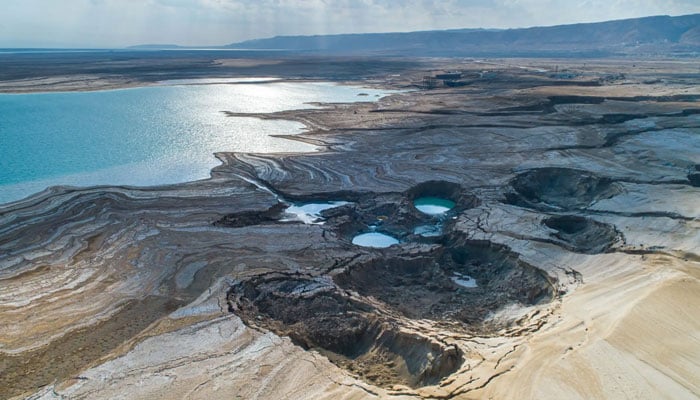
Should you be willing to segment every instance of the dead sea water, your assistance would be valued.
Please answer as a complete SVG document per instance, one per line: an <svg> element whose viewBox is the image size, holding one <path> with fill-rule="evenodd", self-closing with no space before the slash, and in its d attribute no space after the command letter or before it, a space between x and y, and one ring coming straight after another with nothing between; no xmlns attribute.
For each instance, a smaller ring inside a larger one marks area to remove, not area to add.
<svg viewBox="0 0 700 400"><path fill-rule="evenodd" d="M324 83L263 82L239 84L196 84L194 80L185 85L166 85L105 91L16 94L0 94L0 203L15 201L54 185L86 186L99 185L120 185L145 186L178 183L207 178L211 168L218 164L213 152L253 152L266 153L315 151L315 147L305 143L270 136L300 133L304 127L298 122L265 120L248 117L227 117L222 111L241 113L266 113L294 109L312 108L311 102L341 102L372 101L387 93L383 91ZM367 92L370 96L357 96Z"/></svg>

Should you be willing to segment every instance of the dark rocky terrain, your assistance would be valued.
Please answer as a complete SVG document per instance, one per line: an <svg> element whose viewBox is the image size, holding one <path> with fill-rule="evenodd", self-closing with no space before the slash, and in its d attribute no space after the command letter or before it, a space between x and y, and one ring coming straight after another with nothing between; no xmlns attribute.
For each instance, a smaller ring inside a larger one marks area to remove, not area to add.
<svg viewBox="0 0 700 400"><path fill-rule="evenodd" d="M150 398L469 398L691 398L699 394L700 342L691 333L700 329L695 313L700 305L698 175L700 116L697 64L686 60L428 60L374 61L367 70L362 59L335 59L325 74L339 73L337 81L406 90L378 101L246 116L302 121L309 131L290 138L321 145L321 152L306 154L216 154L221 161L208 180L161 187L54 188L0 209L0 398ZM191 76L246 76L254 71L287 79L308 79L321 69L315 65L305 72L302 59L280 59L273 63L236 58L209 63ZM82 66L73 65L46 81L39 72L26 72L27 81L3 81L2 90L90 89L81 78ZM92 71L96 87L150 84L155 76L137 60L125 62L122 74ZM304 223L285 214L289 206L322 201L348 202L322 212L317 223ZM426 195L454 201L453 208L440 217L420 213L413 201ZM354 235L367 232L389 233L401 242L386 249L353 245ZM416 234L417 226L434 226L432 235ZM459 79L437 79L445 71L458 71ZM468 276L477 286L460 285Z"/></svg>

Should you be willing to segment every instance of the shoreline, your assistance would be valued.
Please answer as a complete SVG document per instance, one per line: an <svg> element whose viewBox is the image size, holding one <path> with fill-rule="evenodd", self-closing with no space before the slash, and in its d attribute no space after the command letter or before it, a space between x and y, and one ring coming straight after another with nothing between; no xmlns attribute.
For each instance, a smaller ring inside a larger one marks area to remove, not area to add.
<svg viewBox="0 0 700 400"><path fill-rule="evenodd" d="M8 295L0 297L0 317L21 330L0 329L0 357L14 349L29 360L38 354L27 348L45 343L44 353L78 365L54 384L39 377L21 378L22 367L13 367L14 380L3 383L8 395L57 393L70 398L109 398L118 393L144 397L202 390L197 396L214 396L213 385L226 393L274 399L293 390L302 398L336 398L341 394L365 398L410 397L506 398L621 397L640 391L649 396L696 397L700 390L692 378L700 372L700 365L682 362L700 352L700 343L691 337L665 341L675 331L697 331L699 321L681 316L700 307L700 256L695 254L700 210L692 202L699 190L687 177L700 161L652 140L655 134L700 130L699 115L680 111L698 109L697 100L671 96L700 95L696 78L682 78L682 71L656 71L665 84L644 84L647 72L628 68L625 80L604 82L597 88L569 85L528 70L492 65L495 77L462 87L405 93L378 103L333 104L323 109L282 111L258 117L292 119L311 127L304 135L327 144L327 151L310 154L216 153L221 162L206 180L156 188L92 188L52 194L0 213L0 260ZM449 371L430 384L411 387L411 376L368 358L367 365L381 377L376 381L340 360L294 345L313 325L302 318L296 328L287 328L260 304L250 320L244 307L231 314L236 285L246 283L258 291L276 280L323 282L353 293L352 301L375 309L386 337L440 349L433 361L454 353L462 359L457 368L436 365L435 371ZM554 290L551 302L521 299L494 306L459 296L459 289L442 289L484 314L467 323L439 314L439 276L405 290L434 305L402 308L401 291L366 292L373 282L394 282L372 272L392 264L396 276L406 273L399 265L447 265L477 279L478 287L509 291L515 281L534 285L535 278L518 275L504 281L478 265L504 265L516 272L540 271ZM78 349L84 336L74 330L109 311L128 317L131 309L114 307L117 301L131 301L155 319L139 332L105 337L110 344L90 346L80 352L64 352L54 337L70 338ZM458 207L438 241L411 236L413 226L425 223L410 204L419 194L450 198ZM326 213L323 226L276 221L274 193L299 202L334 200L355 202ZM384 251L351 246L351 236L375 221L403 242ZM455 266L443 254L477 254L484 258ZM698 145L694 135L677 136L688 149ZM418 69L407 75L418 85L426 71ZM315 384L311 387L296 385L289 375ZM165 347L178 349L173 358L162 352ZM645 91L659 98L634 99ZM626 100L590 100L612 96ZM274 191L259 190L250 180ZM470 73L472 65L456 64ZM41 361L29 365L41 371ZM165 298L178 303L163 306Z"/></svg>
<svg viewBox="0 0 700 400"><path fill-rule="evenodd" d="M128 171L138 168L149 168L145 161L125 163L105 167L95 170L77 173L63 174L56 177L35 179L1 186L4 190L21 191L23 187L42 187L37 193L47 188L46 184L53 186L75 186L86 188L96 185L103 186L121 186L144 187L170 185L190 182L191 173L181 179L175 179L172 172L157 179L159 183L150 183L155 177L143 176L137 181L127 183L123 182ZM268 118L264 116L292 111L284 110L272 113L240 112L223 111L227 118L251 118L264 121L271 120L293 123L299 125L297 133L288 133L268 134L264 137L289 140L309 145L314 147L314 152L321 151L326 147L324 142L313 138L310 131L314 128L304 121L281 118ZM335 107L341 104L345 107L353 103L330 103L307 102L295 106L291 109L306 112L327 107ZM167 159L159 157L159 169L177 170L183 168L171 157ZM217 164L215 154L224 150L217 147L212 153L211 162L207 162L208 168L197 180L206 179ZM301 83L319 83L350 88L355 91L366 90L356 82L352 85L329 82L321 82L305 80ZM189 80L187 86L199 86L241 84L241 82L208 82L203 79L203 83L199 83L195 80ZM280 84L290 83L299 84L299 80L280 80L271 81L267 78L262 81L256 79L255 84L265 84L269 83ZM273 147L270 151L263 154L273 154L278 153L282 155L306 153L301 151L287 150L283 151ZM356 102L377 102L379 97L366 98L351 99ZM180 86L178 82L159 83L149 87ZM5 208L6 204L21 200L21 198L8 198L8 201L3 201L0 208ZM382 97L391 96L394 92L390 90L381 92ZM114 175L118 176L109 182L105 181L104 177ZM193 163L201 164L204 159L202 155L202 159ZM251 83L247 78L243 83L247 85ZM219 130L226 131L224 123ZM241 150L252 154L261 153ZM374 92L376 89L365 88ZM186 171L180 171L179 176ZM24 198L32 194L27 193ZM340 98L349 97L345 95Z"/></svg>
<svg viewBox="0 0 700 400"><path fill-rule="evenodd" d="M358 81L336 82L328 80L316 79L300 79L277 77L263 77L261 81L219 82L195 83L196 82L180 83L176 81L191 81L217 79L255 79L255 77L246 77L234 78L222 76L204 75L198 78L180 79L169 79L161 81L147 81L113 80L103 77L95 77L95 82L87 82L82 78L65 82L60 79L72 76L56 77L58 81L47 83L41 83L43 78L30 79L15 81L0 81L0 94L10 95L56 93L89 92L97 92L167 86L197 86L220 85L239 85L287 83L332 83L340 85L351 85L356 86L362 83ZM74 85L79 81L82 85Z"/></svg>

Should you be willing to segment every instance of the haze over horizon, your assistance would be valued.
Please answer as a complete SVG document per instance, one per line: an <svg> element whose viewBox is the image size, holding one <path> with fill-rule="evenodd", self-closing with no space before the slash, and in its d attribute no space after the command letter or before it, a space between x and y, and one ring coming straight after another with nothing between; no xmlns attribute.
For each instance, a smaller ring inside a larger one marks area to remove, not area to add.
<svg viewBox="0 0 700 400"><path fill-rule="evenodd" d="M62 2L47 0L4 0L4 11L0 16L0 47L57 47L114 48L142 44L174 44L188 46L222 45L252 39L284 35L315 35L347 33L394 32L467 28L515 28L601 21L659 15L679 15L700 13L700 3L695 0L616 0L586 0L577 2L550 0L450 0L444 1L410 0L399 2L388 0L335 1L321 0L260 0L255 2L240 0L69 0Z"/></svg>

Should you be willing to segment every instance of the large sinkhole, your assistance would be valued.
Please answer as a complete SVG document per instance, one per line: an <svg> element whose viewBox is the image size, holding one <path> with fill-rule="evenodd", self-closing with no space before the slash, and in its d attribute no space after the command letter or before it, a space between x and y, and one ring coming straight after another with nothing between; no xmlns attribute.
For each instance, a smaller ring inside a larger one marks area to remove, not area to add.
<svg viewBox="0 0 700 400"><path fill-rule="evenodd" d="M276 277L259 277L233 286L228 295L229 308L248 324L262 327L284 336L289 336L294 343L308 349L318 350L334 363L373 384L388 387L399 384L415 387L437 384L440 380L456 371L462 363L462 354L458 348L421 335L403 330L394 320L383 316L371 305L351 298L339 290L328 280L307 277L303 278L280 275Z"/></svg>
<svg viewBox="0 0 700 400"><path fill-rule="evenodd" d="M482 324L489 314L505 305L515 303L530 305L551 300L554 290L549 278L540 270L524 262L506 247L486 241L456 241L445 247L420 256L399 256L379 258L353 265L333 277L338 286L381 301L389 308L409 318L456 322L462 324L465 329L476 331L489 330L488 326ZM476 281L474 285L464 285L465 280Z"/></svg>
<svg viewBox="0 0 700 400"><path fill-rule="evenodd" d="M507 195L507 201L512 204L543 209L551 209L570 210L586 208L599 200L609 198L621 193L622 188L610 178L600 177L591 172L575 169L550 167L530 170L518 175L510 182L514 192Z"/></svg>
<svg viewBox="0 0 700 400"><path fill-rule="evenodd" d="M455 346L413 330L411 320L432 320L436 326L462 333L489 334L504 327L502 321L495 323L489 316L503 307L515 304L529 306L550 301L555 294L554 282L543 271L526 263L506 247L486 241L475 241L451 238L444 246L432 245L424 247L422 252L401 253L400 249L388 253L362 257L327 275L313 277L304 275L279 273L251 278L233 285L228 294L229 308L250 325L260 327L291 338L296 345L319 351L334 363L373 384L388 387L398 384L416 387L436 384L459 368L463 361L461 351Z"/></svg>
<svg viewBox="0 0 700 400"><path fill-rule="evenodd" d="M416 185L404 192L368 193L355 197L352 205L331 210L325 213L327 219L326 226L350 242L358 235L376 232L393 237L402 243L415 240L415 235L424 236L440 236L450 229L445 229L451 222L451 218L465 210L479 205L481 201L458 184L446 181L428 181ZM428 208L422 211L423 205Z"/></svg>
<svg viewBox="0 0 700 400"><path fill-rule="evenodd" d="M591 254L601 253L609 251L613 246L621 237L621 233L617 231L613 225L602 223L586 217L569 215L563 215L559 216L552 216L544 219L542 223L553 231L552 236L562 242L560 244L572 251Z"/></svg>

